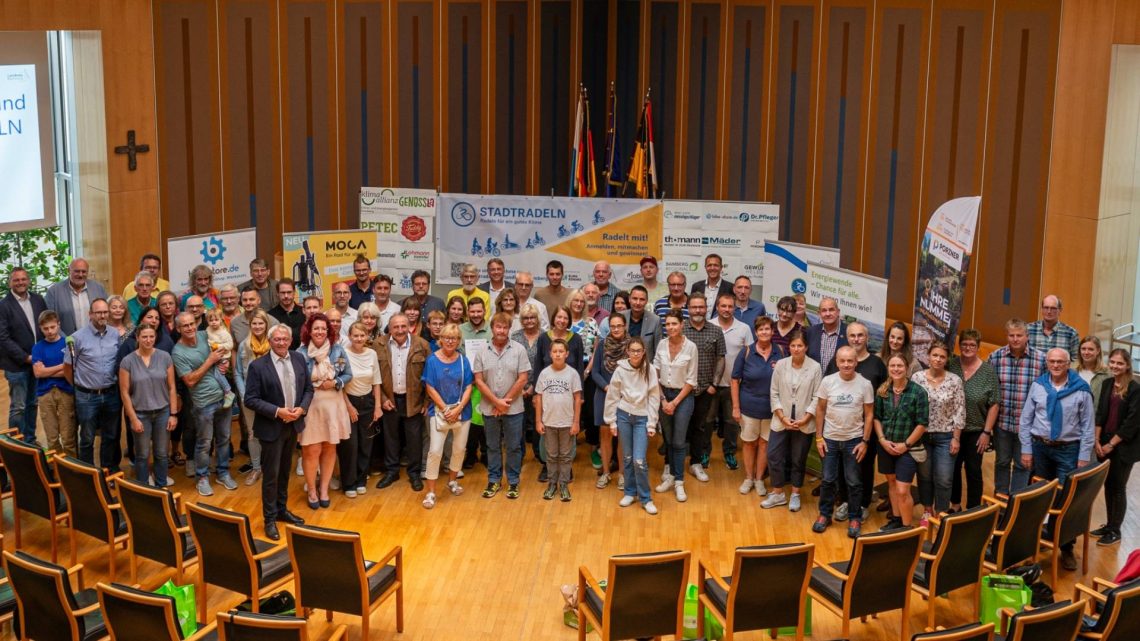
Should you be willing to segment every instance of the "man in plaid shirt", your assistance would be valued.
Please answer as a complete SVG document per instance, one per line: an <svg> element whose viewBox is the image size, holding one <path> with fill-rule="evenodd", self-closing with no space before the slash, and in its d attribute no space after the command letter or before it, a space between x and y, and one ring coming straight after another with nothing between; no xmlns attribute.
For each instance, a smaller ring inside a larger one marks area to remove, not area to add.
<svg viewBox="0 0 1140 641"><path fill-rule="evenodd" d="M699 357L698 362L697 386L693 389L694 409L688 432L691 462L690 471L699 481L706 482L710 479L706 473L711 447L711 436L710 411L716 399L715 382L721 378L725 367L726 345L723 332L717 325L707 322L707 303L703 293L690 294L687 303L689 318L682 331L685 337L696 345Z"/></svg>
<svg viewBox="0 0 1140 641"><path fill-rule="evenodd" d="M1076 329L1058 320L1063 306L1058 296L1048 295L1041 300L1041 320L1032 322L1027 327L1029 348L1046 355L1050 349L1059 348L1066 350L1069 354L1071 361L1077 361L1079 354L1080 337Z"/></svg>
<svg viewBox="0 0 1140 641"><path fill-rule="evenodd" d="M990 354L988 361L996 370L1000 384L1001 399L993 443L995 448L994 481L995 493L1007 495L1028 485L1029 471L1021 465L1018 429L1022 409L1033 381L1045 371L1045 354L1028 346L1028 334L1025 322L1017 318L1006 321L1007 345Z"/></svg>

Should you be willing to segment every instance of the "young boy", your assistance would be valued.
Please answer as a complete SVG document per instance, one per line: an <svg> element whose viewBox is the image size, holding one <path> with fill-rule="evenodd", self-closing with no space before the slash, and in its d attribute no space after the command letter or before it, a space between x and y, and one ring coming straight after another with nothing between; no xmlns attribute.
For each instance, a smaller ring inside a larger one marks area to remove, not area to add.
<svg viewBox="0 0 1140 641"><path fill-rule="evenodd" d="M70 456L76 456L77 425L75 415L75 401L73 388L63 375L64 351L67 343L60 333L58 314L52 310L46 310L39 315L38 322L44 338L36 343L31 352L34 374L37 379L36 392L46 439L45 447L49 449L60 447Z"/></svg>
<svg viewBox="0 0 1140 641"><path fill-rule="evenodd" d="M542 498L550 501L557 492L564 503L571 500L568 484L571 472L571 456L573 441L578 433L582 396L582 382L575 368L567 367L568 346L565 340L555 338L551 347L551 364L539 374L535 387L534 401L537 433L545 435L548 464L549 484Z"/></svg>

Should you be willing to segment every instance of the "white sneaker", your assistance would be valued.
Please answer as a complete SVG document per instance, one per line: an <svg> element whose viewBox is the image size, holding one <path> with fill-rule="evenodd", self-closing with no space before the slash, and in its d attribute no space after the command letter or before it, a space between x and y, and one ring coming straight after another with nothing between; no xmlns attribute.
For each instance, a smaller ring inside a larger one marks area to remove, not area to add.
<svg viewBox="0 0 1140 641"><path fill-rule="evenodd" d="M643 507L646 512L651 515L655 515L658 514L658 509L652 501L648 501L650 502L645 503Z"/></svg>
<svg viewBox="0 0 1140 641"><path fill-rule="evenodd" d="M675 495L678 502L683 502L687 501L687 495L685 491L683 482L675 482L674 487Z"/></svg>
<svg viewBox="0 0 1140 641"><path fill-rule="evenodd" d="M356 494L358 495L362 495L366 493L367 489L365 485L358 485L355 489Z"/></svg>
<svg viewBox="0 0 1140 641"><path fill-rule="evenodd" d="M607 487L610 481L610 477L609 474L603 474L599 476L597 481L595 485L597 489L603 489Z"/></svg>
<svg viewBox="0 0 1140 641"><path fill-rule="evenodd" d="M429 492L425 497L422 502L423 507L426 509L431 509L435 506L436 500L436 496L433 492Z"/></svg>
<svg viewBox="0 0 1140 641"><path fill-rule="evenodd" d="M799 493L795 493L791 495L788 506L788 508L791 512L796 512L800 511L801 507L801 498Z"/></svg>
<svg viewBox="0 0 1140 641"><path fill-rule="evenodd" d="M298 476L304 476L304 474L301 457L298 457L295 474Z"/></svg>
<svg viewBox="0 0 1140 641"><path fill-rule="evenodd" d="M779 506L786 505L788 501L784 493L782 492L772 492L761 504L761 508L766 509L770 509Z"/></svg>
<svg viewBox="0 0 1140 641"><path fill-rule="evenodd" d="M619 490L625 490L625 481L624 474L618 474L617 486Z"/></svg>
<svg viewBox="0 0 1140 641"><path fill-rule="evenodd" d="M348 489L350 490L345 490L344 495L348 498L352 499L357 497L357 492L353 489Z"/></svg>
<svg viewBox="0 0 1140 641"><path fill-rule="evenodd" d="M708 482L709 478L703 467L699 464L692 464L690 467L690 471L693 476L698 480L702 482Z"/></svg>
<svg viewBox="0 0 1140 641"><path fill-rule="evenodd" d="M768 495L768 491L765 484L763 480L760 480L755 482L754 488L756 493L759 497L764 497Z"/></svg>
<svg viewBox="0 0 1140 641"><path fill-rule="evenodd" d="M671 475L663 475L661 483L655 488L657 492L662 493L668 492L669 490L673 489L675 481L674 477Z"/></svg>
<svg viewBox="0 0 1140 641"><path fill-rule="evenodd" d="M752 489L754 485L754 480L750 478L746 478L739 487L739 493L743 495L747 495Z"/></svg>
<svg viewBox="0 0 1140 641"><path fill-rule="evenodd" d="M845 502L837 506L834 512L834 520L840 522L848 520L848 504Z"/></svg>
<svg viewBox="0 0 1140 641"><path fill-rule="evenodd" d="M619 502L619 506L624 508L630 506L635 502L636 498L633 496L625 495Z"/></svg>
<svg viewBox="0 0 1140 641"><path fill-rule="evenodd" d="M448 481L448 487L453 495L458 496L462 494L464 490L457 481Z"/></svg>
<svg viewBox="0 0 1140 641"><path fill-rule="evenodd" d="M457 479L462 479L466 476L463 470L459 470L457 473Z"/></svg>

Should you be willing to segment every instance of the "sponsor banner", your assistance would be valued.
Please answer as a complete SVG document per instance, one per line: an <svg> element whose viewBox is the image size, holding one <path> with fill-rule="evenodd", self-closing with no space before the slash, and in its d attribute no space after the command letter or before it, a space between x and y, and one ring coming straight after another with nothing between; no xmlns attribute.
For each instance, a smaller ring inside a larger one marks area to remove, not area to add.
<svg viewBox="0 0 1140 641"><path fill-rule="evenodd" d="M370 256L375 264L381 267L390 267L407 268L411 270L422 269L430 271L433 267L434 252L430 246L410 243L386 242L380 240L378 244L375 256Z"/></svg>
<svg viewBox="0 0 1140 641"><path fill-rule="evenodd" d="M398 214L404 216L418 216L422 218L435 218L438 195L435 190L425 189L392 188L382 187L362 187L360 194L360 210L362 225L371 216L377 214Z"/></svg>
<svg viewBox="0 0 1140 641"><path fill-rule="evenodd" d="M256 228L248 228L217 233L171 238L167 242L168 271L172 288L177 293L189 288L189 270L198 265L205 265L213 270L215 289L230 283L237 285L249 279L249 264L256 256Z"/></svg>
<svg viewBox="0 0 1140 641"><path fill-rule="evenodd" d="M532 271L537 286L545 286L545 264L555 258L565 265L565 286L574 287L590 276L594 262L608 260L614 272L614 281L620 285L639 277L639 261L645 255L660 256L662 246L662 202L650 200L451 194L440 194L438 202L437 283L458 284L462 265L472 262L482 270L481 281L486 279L485 266L490 257L501 257L508 267L507 279L512 279L516 270Z"/></svg>
<svg viewBox="0 0 1140 641"><path fill-rule="evenodd" d="M784 241L771 240L765 243L763 258L763 302L768 310L775 311L778 299L784 296L799 294L807 295L808 287L808 263L812 262L822 266L837 267L840 263L840 250L833 248L801 244Z"/></svg>
<svg viewBox="0 0 1140 641"><path fill-rule="evenodd" d="M332 305L332 283L339 281L353 281L352 262L359 253L371 258L377 255L377 233L370 230L342 230L340 231L287 233L283 235L284 265L285 275L291 277L296 283L298 305L305 296L315 295L321 297L326 308ZM378 271L376 258L371 259L374 274ZM385 270L390 276L392 270Z"/></svg>
<svg viewBox="0 0 1140 641"><path fill-rule="evenodd" d="M663 200L665 225L671 229L686 228L753 233L763 234L774 239L778 236L779 224L779 205L768 203L717 201L697 201Z"/></svg>
<svg viewBox="0 0 1140 641"><path fill-rule="evenodd" d="M413 268L397 267L383 267L379 270L393 278L392 293L394 300L404 296L413 294L412 283L412 274L417 270Z"/></svg>
<svg viewBox="0 0 1140 641"><path fill-rule="evenodd" d="M692 283L705 278L703 263L704 258L700 255L677 255L667 252L659 263L658 282L666 283L669 275L674 272L681 272L686 276L686 291L691 290ZM640 272L638 276L640 282Z"/></svg>
<svg viewBox="0 0 1140 641"><path fill-rule="evenodd" d="M663 240L663 253L666 259L699 256L702 262L698 271L688 278L704 279L703 256L714 252L722 257L725 278L732 279L739 275L747 275L752 279L754 288L758 291L762 288L764 272L763 250L765 241L778 239L779 219L779 206L770 203L664 200L663 204L666 231Z"/></svg>
<svg viewBox="0 0 1140 641"><path fill-rule="evenodd" d="M417 244L429 249L434 247L434 217L423 217L416 215L407 216L394 213L376 213L370 214L366 220L362 213L361 229L373 230L377 233L379 242L388 243Z"/></svg>
<svg viewBox="0 0 1140 641"><path fill-rule="evenodd" d="M821 298L830 297L837 301L842 319L847 323L858 321L868 328L868 350L878 352L884 340L888 284L888 280L852 271L809 261L807 267L807 290L805 297L809 314L817 315Z"/></svg>
<svg viewBox="0 0 1140 641"><path fill-rule="evenodd" d="M915 357L926 365L929 344L935 339L953 346L961 314L964 291L980 204L980 197L963 197L946 202L935 211L928 224L920 247L913 324L912 340Z"/></svg>

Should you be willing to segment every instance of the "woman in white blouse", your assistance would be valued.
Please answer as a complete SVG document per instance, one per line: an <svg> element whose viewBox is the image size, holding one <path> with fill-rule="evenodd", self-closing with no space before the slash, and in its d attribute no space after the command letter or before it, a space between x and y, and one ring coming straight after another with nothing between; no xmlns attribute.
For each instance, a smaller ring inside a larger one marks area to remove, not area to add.
<svg viewBox="0 0 1140 641"><path fill-rule="evenodd" d="M922 527L927 527L932 507L936 514L949 510L955 460L959 451L961 432L965 426L966 416L964 383L959 376L946 370L950 350L943 342L935 341L930 346L928 351L929 369L913 373L911 380L924 388L927 393L929 405L929 422L925 430L928 455L927 462L919 464L919 489L920 501L923 507Z"/></svg>
<svg viewBox="0 0 1140 641"><path fill-rule="evenodd" d="M342 487L346 497L353 498L366 492L366 485L374 434L373 426L379 421L383 413L381 405L381 387L382 377L376 351L368 347L370 332L365 324L359 321L352 324L348 331L349 345L346 352L353 376L345 388L349 404L349 417L352 422L350 437L337 443L337 449Z"/></svg>
<svg viewBox="0 0 1140 641"><path fill-rule="evenodd" d="M655 491L663 493L673 489L679 503L688 499L684 487L684 463L687 453L687 431L694 410L693 389L697 385L698 355L696 345L682 334L684 319L680 309L671 309L665 315L663 323L666 339L658 344L653 363L658 373L662 399L660 417L663 437L666 443L668 456L665 471Z"/></svg>
<svg viewBox="0 0 1140 641"><path fill-rule="evenodd" d="M801 509L800 491L803 485L807 459L816 430L815 417L816 405L812 401L822 378L822 371L819 363L807 356L806 340L801 331L793 330L787 338L790 356L777 362L772 375L770 400L773 417L768 447L768 461L772 490L762 504L762 508L771 508L787 503L789 511L795 512ZM789 480L792 486L790 501L785 498L783 488Z"/></svg>

